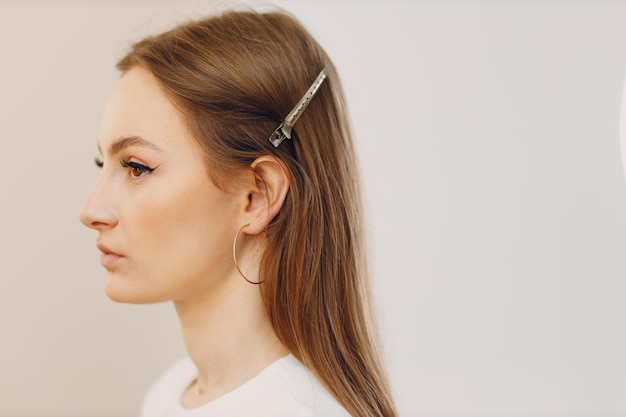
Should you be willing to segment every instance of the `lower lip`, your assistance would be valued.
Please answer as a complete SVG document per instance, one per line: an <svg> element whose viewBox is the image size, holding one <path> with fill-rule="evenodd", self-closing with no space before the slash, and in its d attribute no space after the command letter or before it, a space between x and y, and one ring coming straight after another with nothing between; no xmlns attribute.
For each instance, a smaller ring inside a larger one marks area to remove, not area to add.
<svg viewBox="0 0 626 417"><path fill-rule="evenodd" d="M123 256L111 253L103 253L101 257L101 265L106 268L109 269L113 267L119 263L123 258Z"/></svg>

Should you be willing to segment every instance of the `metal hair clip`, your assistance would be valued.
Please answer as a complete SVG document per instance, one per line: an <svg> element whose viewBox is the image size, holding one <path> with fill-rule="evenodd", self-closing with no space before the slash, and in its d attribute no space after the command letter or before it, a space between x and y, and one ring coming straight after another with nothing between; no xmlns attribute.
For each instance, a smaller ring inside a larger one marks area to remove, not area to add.
<svg viewBox="0 0 626 417"><path fill-rule="evenodd" d="M325 69L322 69L318 76L308 90L297 104L278 127L270 136L269 141L277 148L286 139L291 139L291 134L293 126L297 121L325 79L326 75Z"/></svg>

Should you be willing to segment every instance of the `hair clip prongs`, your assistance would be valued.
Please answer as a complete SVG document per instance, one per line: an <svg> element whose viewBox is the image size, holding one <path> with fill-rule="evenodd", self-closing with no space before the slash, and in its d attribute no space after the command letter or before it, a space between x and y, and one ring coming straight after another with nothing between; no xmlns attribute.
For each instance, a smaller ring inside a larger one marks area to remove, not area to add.
<svg viewBox="0 0 626 417"><path fill-rule="evenodd" d="M310 102L325 79L327 75L326 74L325 69L322 69L316 79L301 99L291 111L284 120L270 136L269 141L277 148L286 139L291 139L291 134L293 126L297 121Z"/></svg>

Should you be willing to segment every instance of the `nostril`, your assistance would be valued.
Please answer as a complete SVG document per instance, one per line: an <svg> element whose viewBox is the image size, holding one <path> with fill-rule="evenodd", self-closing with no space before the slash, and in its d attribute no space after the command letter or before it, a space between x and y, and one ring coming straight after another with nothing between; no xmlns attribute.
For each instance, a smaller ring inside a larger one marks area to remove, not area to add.
<svg viewBox="0 0 626 417"><path fill-rule="evenodd" d="M101 207L96 207L86 202L81 208L78 215L79 221L86 227L98 230L109 227L113 227L117 222L115 214L112 210Z"/></svg>
<svg viewBox="0 0 626 417"><path fill-rule="evenodd" d="M116 210L114 208L110 188L102 181L102 177L99 177L87 196L79 210L78 217L80 222L86 227L98 230L108 227L114 226L117 222Z"/></svg>

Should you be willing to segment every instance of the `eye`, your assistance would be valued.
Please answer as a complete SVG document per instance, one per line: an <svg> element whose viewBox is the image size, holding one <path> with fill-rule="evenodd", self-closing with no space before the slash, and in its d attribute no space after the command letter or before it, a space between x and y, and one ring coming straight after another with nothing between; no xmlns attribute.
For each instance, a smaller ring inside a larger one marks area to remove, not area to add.
<svg viewBox="0 0 626 417"><path fill-rule="evenodd" d="M152 168L148 166L138 163L129 161L121 160L120 163L124 168L129 168L129 173L132 178L139 178L154 171L157 168Z"/></svg>
<svg viewBox="0 0 626 417"><path fill-rule="evenodd" d="M104 164L102 159L99 157L95 157L94 160L95 163L98 168L102 168Z"/></svg>

